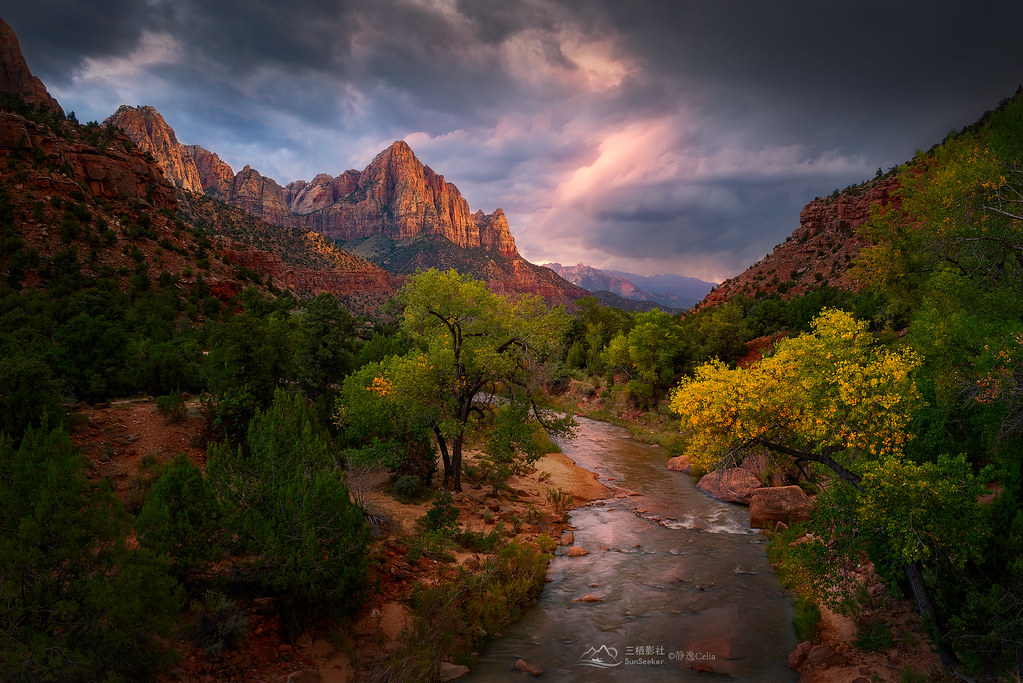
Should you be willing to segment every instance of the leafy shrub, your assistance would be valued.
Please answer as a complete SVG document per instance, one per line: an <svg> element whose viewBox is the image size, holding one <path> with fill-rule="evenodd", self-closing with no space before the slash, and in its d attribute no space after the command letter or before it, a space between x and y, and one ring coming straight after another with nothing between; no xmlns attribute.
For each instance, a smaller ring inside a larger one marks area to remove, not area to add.
<svg viewBox="0 0 1023 683"><path fill-rule="evenodd" d="M858 628L857 634L853 644L859 649L865 652L884 652L890 649L893 644L893 636L890 627L883 622L875 622L862 625Z"/></svg>
<svg viewBox="0 0 1023 683"><path fill-rule="evenodd" d="M249 622L248 610L218 591L210 589L205 592L201 599L192 601L190 608L195 617L195 621L192 627L192 640L207 653L216 654L225 649L235 649L242 644L246 636Z"/></svg>
<svg viewBox="0 0 1023 683"><path fill-rule="evenodd" d="M554 508L555 512L558 516L564 516L574 505L574 499L572 495L560 488L554 489L549 489L546 494L547 502Z"/></svg>
<svg viewBox="0 0 1023 683"><path fill-rule="evenodd" d="M185 455L181 454L167 466L153 485L143 505L136 524L139 546L170 557L174 574L183 579L192 574L200 573L223 555L222 532L222 509L212 485Z"/></svg>
<svg viewBox="0 0 1023 683"><path fill-rule="evenodd" d="M454 540L457 544L470 551L477 552L491 552L497 547L502 537L502 531L496 528L488 533L481 531L473 531L467 526L455 533Z"/></svg>
<svg viewBox="0 0 1023 683"><path fill-rule="evenodd" d="M179 422L185 418L186 412L184 398L180 391L162 396L156 398L156 405L164 416L167 423Z"/></svg>
<svg viewBox="0 0 1023 683"><path fill-rule="evenodd" d="M437 491L432 507L420 520L427 531L454 532L456 522L461 510L454 505L451 493L445 490Z"/></svg>
<svg viewBox="0 0 1023 683"><path fill-rule="evenodd" d="M816 601L809 597L797 595L793 601L794 615L792 619L798 642L811 641L818 635L818 627L821 617L821 613Z"/></svg>
<svg viewBox="0 0 1023 683"><path fill-rule="evenodd" d="M406 503L411 502L418 498L421 492L422 487L418 476L410 474L397 476L392 486L392 492L395 498Z"/></svg>

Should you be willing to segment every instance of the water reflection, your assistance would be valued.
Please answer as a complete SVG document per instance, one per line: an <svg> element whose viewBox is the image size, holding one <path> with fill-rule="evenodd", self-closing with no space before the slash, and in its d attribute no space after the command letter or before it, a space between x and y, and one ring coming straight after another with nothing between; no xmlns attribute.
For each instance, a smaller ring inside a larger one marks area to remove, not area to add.
<svg viewBox="0 0 1023 683"><path fill-rule="evenodd" d="M555 557L548 571L551 579L537 603L521 621L508 627L502 639L492 640L466 679L474 682L520 680L524 674L510 667L520 657L543 671L544 681L660 681L708 678L703 668L744 681L795 681L798 677L786 667L787 655L797 645L791 624L791 600L784 595L766 560L763 537L748 527L748 509L717 502L698 491L689 475L664 470L665 453L634 441L624 429L579 417L578 438L563 445L563 451L577 463L595 471L611 485L640 494L611 499L572 512L576 544L591 552L579 558ZM581 601L587 595L601 601Z"/></svg>

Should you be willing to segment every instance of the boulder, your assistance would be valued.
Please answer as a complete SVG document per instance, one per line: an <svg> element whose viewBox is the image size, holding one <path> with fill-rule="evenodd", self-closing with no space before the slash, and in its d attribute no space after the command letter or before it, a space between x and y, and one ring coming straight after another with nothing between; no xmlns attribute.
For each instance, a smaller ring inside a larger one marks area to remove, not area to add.
<svg viewBox="0 0 1023 683"><path fill-rule="evenodd" d="M682 455L670 458L665 467L669 470L682 472L687 474L691 473L693 465L691 459L686 456Z"/></svg>
<svg viewBox="0 0 1023 683"><path fill-rule="evenodd" d="M452 681L460 678L468 674L470 671L469 667L462 665L458 665L447 662L442 662L440 666L439 680L443 682Z"/></svg>
<svg viewBox="0 0 1023 683"><path fill-rule="evenodd" d="M766 487L755 489L750 498L750 525L754 528L768 529L775 528L777 523L789 524L809 520L813 502L798 485L778 487Z"/></svg>
<svg viewBox="0 0 1023 683"><path fill-rule="evenodd" d="M810 641L804 641L798 645L788 657L788 664L789 668L796 670L805 662L812 648L812 645Z"/></svg>
<svg viewBox="0 0 1023 683"><path fill-rule="evenodd" d="M589 553L588 551L582 548L576 546L572 546L566 553L566 557L578 557L588 555Z"/></svg>
<svg viewBox="0 0 1023 683"><path fill-rule="evenodd" d="M524 673L537 677L541 675L542 671L531 665L523 659L518 659L513 663L513 668Z"/></svg>
<svg viewBox="0 0 1023 683"><path fill-rule="evenodd" d="M830 646L825 644L821 644L812 648L807 656L807 661L809 665L815 668L823 666L831 667L844 665L847 661L846 657L837 652Z"/></svg>
<svg viewBox="0 0 1023 683"><path fill-rule="evenodd" d="M711 472L700 479L697 485L700 489L712 497L727 502L733 502L748 505L753 491L761 487L761 482L755 475L746 470L738 468L730 468Z"/></svg>

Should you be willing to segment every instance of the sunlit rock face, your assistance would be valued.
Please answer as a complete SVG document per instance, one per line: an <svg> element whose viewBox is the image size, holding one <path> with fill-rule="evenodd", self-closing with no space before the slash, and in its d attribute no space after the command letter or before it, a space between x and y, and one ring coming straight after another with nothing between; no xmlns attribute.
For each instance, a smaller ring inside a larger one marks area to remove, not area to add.
<svg viewBox="0 0 1023 683"><path fill-rule="evenodd" d="M168 180L176 187L200 194L203 190L196 167L177 140L174 132L159 113L151 106L130 107L123 104L105 123L119 127L134 142L141 152L152 154L159 164Z"/></svg>
<svg viewBox="0 0 1023 683"><path fill-rule="evenodd" d="M349 171L334 178L324 174L318 175L311 182L299 181L288 186L289 210L303 218L299 223L333 239L345 241L379 235L395 240L409 239L424 235L440 236L463 248L482 248L507 257L519 256L504 213L499 209L488 215L480 211L473 213L457 187L420 162L406 143L398 141L382 152L361 172Z"/></svg>
<svg viewBox="0 0 1023 683"><path fill-rule="evenodd" d="M538 294L553 303L568 303L587 293L547 269L528 263L519 255L505 214L500 208L489 214L479 210L473 213L457 187L420 162L406 143L399 140L378 154L363 171L349 170L335 176L320 173L310 181L298 180L284 187L249 166L236 173L218 155L198 145L181 146L171 128L153 107L121 107L107 122L120 127L141 150L151 153L173 185L185 191L211 196L273 224L312 231L339 242L376 238L388 239L395 257L390 262L380 264L393 273L411 273L417 268L454 268L486 281L493 291L510 294ZM332 291L337 283L311 279L309 273L288 276L315 290ZM255 258L271 272L276 269L262 257ZM375 286L375 282L350 283L353 287Z"/></svg>

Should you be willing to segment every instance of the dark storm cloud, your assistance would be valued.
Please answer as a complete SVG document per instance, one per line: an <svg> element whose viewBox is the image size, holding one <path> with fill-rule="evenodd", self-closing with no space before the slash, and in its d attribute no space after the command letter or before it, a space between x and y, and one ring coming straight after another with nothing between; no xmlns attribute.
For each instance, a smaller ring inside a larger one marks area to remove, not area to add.
<svg viewBox="0 0 1023 683"><path fill-rule="evenodd" d="M948 130L970 123L1023 82L1023 52L1016 49L1023 2L809 2L614 0L376 0L372 2L227 0L114 0L102 3L45 0L11 7L2 14L18 34L31 67L80 118L104 118L121 103L156 105L183 142L207 145L237 168L247 163L282 182L363 165L393 139L407 138L422 160L457 184L474 208L506 208L520 249L533 260L583 261L640 272L673 269L713 280L733 274L771 249L797 226L799 208L815 196L869 177L942 139Z"/></svg>

